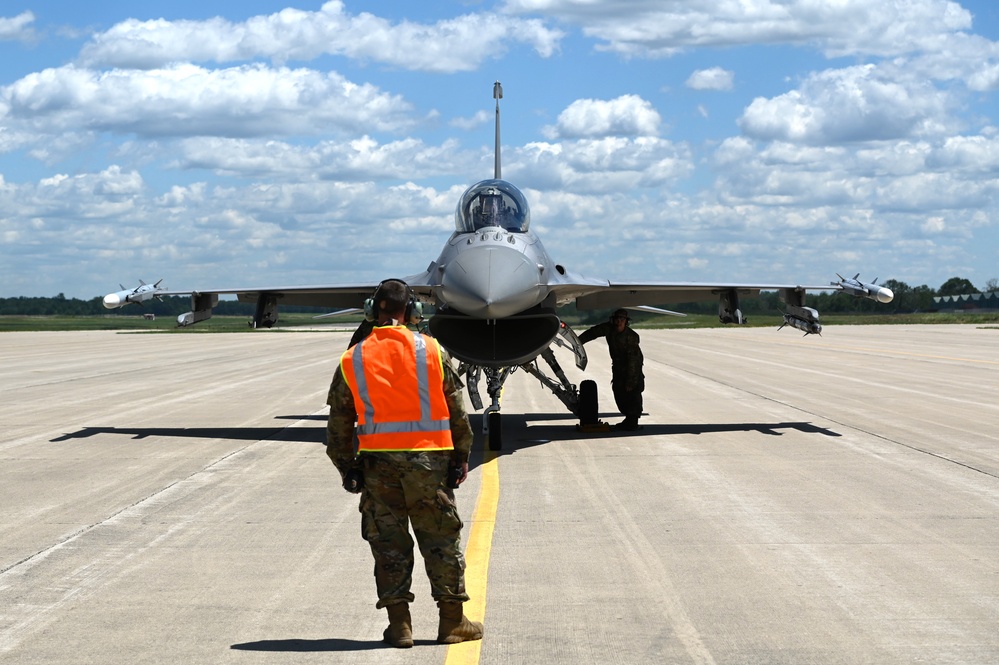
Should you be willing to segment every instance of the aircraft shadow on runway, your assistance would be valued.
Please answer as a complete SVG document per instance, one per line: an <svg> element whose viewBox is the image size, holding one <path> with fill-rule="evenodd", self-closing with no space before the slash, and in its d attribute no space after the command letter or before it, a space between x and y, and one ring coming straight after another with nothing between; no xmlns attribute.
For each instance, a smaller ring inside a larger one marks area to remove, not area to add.
<svg viewBox="0 0 999 665"><path fill-rule="evenodd" d="M231 645L229 649L247 651L276 652L296 652L300 653L313 652L337 652L362 651L388 648L383 640L366 641L337 638L315 639L292 639L263 640ZM439 646L436 641L415 639L414 646Z"/></svg>
<svg viewBox="0 0 999 665"><path fill-rule="evenodd" d="M368 650L385 648L384 642L378 641L365 641L333 638L325 639L287 639L263 640L231 645L231 650L271 652L339 652Z"/></svg>
<svg viewBox="0 0 999 665"><path fill-rule="evenodd" d="M77 439L85 439L100 435L125 435L137 440L153 437L170 438L221 439L233 440L314 443L325 444L325 427L275 427L158 427L137 428L121 427L85 427L75 432L67 433L50 440L51 443Z"/></svg>
<svg viewBox="0 0 999 665"><path fill-rule="evenodd" d="M641 430L630 432L582 432L577 429L575 416L567 413L543 413L539 414L506 414L503 419L503 443L500 455L511 454L519 450L553 442L585 441L595 439L636 438L667 435L748 432L754 431L771 436L781 436L784 430L794 430L804 433L835 437L842 436L837 432L805 422L747 423L661 424L644 421ZM95 436L122 435L137 440L152 438L177 438L192 439L291 442L325 444L325 427L275 427L88 427L53 438L50 442L88 439ZM475 450L485 449L482 433L482 414L471 414L470 418L476 437ZM305 420L326 421L326 415L288 415L274 419L300 421ZM541 425L529 423L542 420ZM551 421L565 421L561 425ZM472 467L478 465L473 458Z"/></svg>
<svg viewBox="0 0 999 665"><path fill-rule="evenodd" d="M648 422L648 417L643 418L641 431L606 431L584 432L576 428L577 419L571 414L549 413L545 414L505 414L503 422L503 442L501 450L495 452L499 455L511 454L517 451L548 443L582 441L600 439L613 446L613 439L626 438L633 441L644 437L689 434L695 435L720 433L755 432L770 436L782 436L785 431L796 431L808 434L816 434L828 437L841 437L841 433L806 422L742 423L701 423L693 424ZM481 432L481 416L476 414L471 416L474 432ZM620 414L601 414L601 418L612 421L620 419ZM568 420L565 424L551 423L557 420ZM530 424L535 421L545 421L540 424Z"/></svg>

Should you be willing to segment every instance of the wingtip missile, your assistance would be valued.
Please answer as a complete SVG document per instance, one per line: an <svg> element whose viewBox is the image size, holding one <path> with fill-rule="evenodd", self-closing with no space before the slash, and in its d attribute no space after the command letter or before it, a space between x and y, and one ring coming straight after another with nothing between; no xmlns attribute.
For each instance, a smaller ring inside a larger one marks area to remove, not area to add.
<svg viewBox="0 0 999 665"><path fill-rule="evenodd" d="M130 291L126 290L105 295L103 299L103 306L107 309L115 309L125 304L125 299Z"/></svg>
<svg viewBox="0 0 999 665"><path fill-rule="evenodd" d="M888 303L892 301L894 297L893 291L886 287L877 285L877 279L870 283L865 283L859 280L859 273L852 278L845 278L838 274L839 282L831 282L830 284L855 297L863 297L881 303Z"/></svg>
<svg viewBox="0 0 999 665"><path fill-rule="evenodd" d="M128 289L123 287L121 291L110 293L103 297L103 306L107 309L116 309L125 305L133 303L140 304L155 297L159 298L159 292L166 290L166 287L160 287L161 279L154 284L150 285L139 279L140 285L133 289Z"/></svg>

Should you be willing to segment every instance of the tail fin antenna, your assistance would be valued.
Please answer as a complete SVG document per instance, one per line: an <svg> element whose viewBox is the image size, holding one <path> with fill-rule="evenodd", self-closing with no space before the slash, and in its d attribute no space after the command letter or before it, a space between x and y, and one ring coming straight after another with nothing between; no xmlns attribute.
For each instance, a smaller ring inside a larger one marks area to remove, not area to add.
<svg viewBox="0 0 999 665"><path fill-rule="evenodd" d="M497 81L494 83L493 96L496 101L495 112L495 136L494 179L501 179L500 132L500 114L499 101L503 96L501 82Z"/></svg>

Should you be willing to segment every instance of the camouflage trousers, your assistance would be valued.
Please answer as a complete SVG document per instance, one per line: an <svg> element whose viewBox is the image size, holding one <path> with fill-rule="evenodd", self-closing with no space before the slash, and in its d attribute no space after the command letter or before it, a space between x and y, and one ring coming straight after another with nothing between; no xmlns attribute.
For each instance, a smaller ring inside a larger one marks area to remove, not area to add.
<svg viewBox="0 0 999 665"><path fill-rule="evenodd" d="M639 379L633 390L629 391L625 389L627 382L623 374L619 375L615 371L612 380L612 390L616 405L619 411L627 418L633 418L637 420L643 414L643 406L644 376Z"/></svg>
<svg viewBox="0 0 999 665"><path fill-rule="evenodd" d="M432 452L428 453L383 453L364 455L364 484L359 509L362 516L362 536L368 542L375 560L374 572L378 597L377 608L415 600L411 590L414 562L414 543L409 531L410 522L419 546L435 600L464 602L468 600L464 584L465 561L461 550L460 535L462 524L455 503L453 491L445 486L450 453Z"/></svg>

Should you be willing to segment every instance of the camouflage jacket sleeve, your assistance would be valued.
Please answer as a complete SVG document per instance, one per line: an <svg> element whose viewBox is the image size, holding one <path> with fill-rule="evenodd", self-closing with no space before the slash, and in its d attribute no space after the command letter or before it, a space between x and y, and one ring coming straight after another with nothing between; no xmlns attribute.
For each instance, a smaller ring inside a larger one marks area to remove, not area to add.
<svg viewBox="0 0 999 665"><path fill-rule="evenodd" d="M591 327L579 335L578 336L580 342L584 344L598 337L606 337L612 329L612 324L608 322L604 322Z"/></svg>
<svg viewBox="0 0 999 665"><path fill-rule="evenodd" d="M449 354L441 348L444 370L444 390L450 416L450 426L454 448L454 460L460 463L467 462L473 442L473 435L467 413L465 409L461 389L461 383L452 366Z"/></svg>
<svg viewBox="0 0 999 665"><path fill-rule="evenodd" d="M327 428L327 454L343 476L354 464L356 449L354 438L354 427L357 416L352 394L339 366L331 382L327 400L330 410Z"/></svg>

